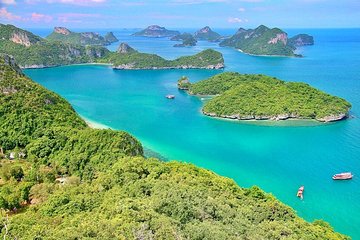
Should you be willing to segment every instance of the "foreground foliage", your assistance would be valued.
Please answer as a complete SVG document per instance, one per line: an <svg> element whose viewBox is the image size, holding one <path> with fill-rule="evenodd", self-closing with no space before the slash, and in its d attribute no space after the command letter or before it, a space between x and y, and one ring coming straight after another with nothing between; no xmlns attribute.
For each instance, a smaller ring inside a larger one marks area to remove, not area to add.
<svg viewBox="0 0 360 240"><path fill-rule="evenodd" d="M11 136L12 142L4 147L6 154L19 148L27 154L27 159L0 160L0 205L1 211L0 236L5 239L218 239L346 239L346 237L336 232L326 223L322 221L308 223L296 216L293 210L256 187L245 189L239 187L233 181L192 165L176 162L162 162L156 159L145 159L139 142L127 133L110 130L99 130L89 129L62 98L34 83L15 69L10 59L0 61L1 70L0 81L0 100L5 104L8 99L18 105L8 105L0 111L2 122L1 134ZM35 122L41 131L28 127L25 122ZM22 132L26 137L26 141L19 142L17 132ZM27 111L33 114L24 122ZM1 144L6 143L7 138L3 136Z"/></svg>
<svg viewBox="0 0 360 240"><path fill-rule="evenodd" d="M202 81L190 85L190 93L198 95L220 95L213 98L204 105L203 112L210 113L214 116L233 116L240 119L269 119L279 116L297 118L314 119L321 120L330 116L341 116L347 114L351 106L346 100L326 93L311 87L308 84L296 82L286 82L270 77L262 75L253 75L233 73L223 73Z"/></svg>

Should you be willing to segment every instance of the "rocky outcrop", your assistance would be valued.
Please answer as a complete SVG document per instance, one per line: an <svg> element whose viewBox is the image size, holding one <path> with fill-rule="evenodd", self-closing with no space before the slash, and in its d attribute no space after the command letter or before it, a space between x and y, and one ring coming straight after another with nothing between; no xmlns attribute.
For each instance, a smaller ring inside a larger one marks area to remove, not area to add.
<svg viewBox="0 0 360 240"><path fill-rule="evenodd" d="M115 37L116 36L112 33L114 32L109 32L104 36L105 42L106 40L109 44L120 41Z"/></svg>
<svg viewBox="0 0 360 240"><path fill-rule="evenodd" d="M270 116L264 115L259 116L257 115L242 115L238 114L230 115L219 115L215 113L208 112L202 111L204 115L206 115L212 117L216 117L229 119L238 120L264 120L277 121L293 119L298 120L302 119L306 119L308 118L303 118L298 116L294 114L290 114L286 113L277 115ZM340 114L327 116L325 117L316 119L317 121L322 122L330 122L339 121L347 118L348 114L342 113Z"/></svg>
<svg viewBox="0 0 360 240"><path fill-rule="evenodd" d="M54 30L55 33L58 33L64 35L68 35L72 32L70 30L64 27L55 27Z"/></svg>
<svg viewBox="0 0 360 240"><path fill-rule="evenodd" d="M285 46L287 43L288 38L286 33L279 33L278 35L277 33L275 38L271 38L268 42L268 44L277 44L279 41L282 42Z"/></svg>
<svg viewBox="0 0 360 240"><path fill-rule="evenodd" d="M348 117L348 114L342 113L341 114L337 114L328 116L318 119L315 119L322 122L332 122L342 120Z"/></svg>
<svg viewBox="0 0 360 240"><path fill-rule="evenodd" d="M121 43L117 51L117 53L123 54L136 53L137 51L131 47L126 43Z"/></svg>
<svg viewBox="0 0 360 240"><path fill-rule="evenodd" d="M131 64L126 64L116 65L112 66L113 69L122 70L154 70L173 69L200 69L217 70L222 69L225 67L223 63L221 63L214 65L209 65L201 67L202 66L188 65L181 65L166 67L141 67L140 69L138 66L137 68L135 63L129 63Z"/></svg>
<svg viewBox="0 0 360 240"><path fill-rule="evenodd" d="M5 54L0 54L0 59L4 61L1 61L2 64L5 64L9 66L15 70L18 74L23 75L23 74L20 68L15 61L15 60L12 56Z"/></svg>
<svg viewBox="0 0 360 240"><path fill-rule="evenodd" d="M33 44L30 41L30 40L26 33L20 32L16 32L18 33L13 33L11 39L10 37L10 41L11 41L17 44L23 45L27 47L31 46Z"/></svg>

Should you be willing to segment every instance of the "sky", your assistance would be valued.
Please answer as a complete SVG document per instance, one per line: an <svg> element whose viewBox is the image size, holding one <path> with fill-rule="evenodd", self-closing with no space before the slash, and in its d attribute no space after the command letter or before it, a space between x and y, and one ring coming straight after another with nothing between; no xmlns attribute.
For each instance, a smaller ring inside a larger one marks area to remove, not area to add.
<svg viewBox="0 0 360 240"><path fill-rule="evenodd" d="M218 28L252 28L262 24L272 27L287 28L339 28L360 27L360 0L166 0L152 0L148 1L134 0L123 0L119 1L111 0L0 0L0 22L4 24L12 24L19 27L28 28L51 28L55 26L62 26L70 28L87 28L91 29L102 28L143 28L149 25L155 24L169 28L197 28L207 26Z"/></svg>

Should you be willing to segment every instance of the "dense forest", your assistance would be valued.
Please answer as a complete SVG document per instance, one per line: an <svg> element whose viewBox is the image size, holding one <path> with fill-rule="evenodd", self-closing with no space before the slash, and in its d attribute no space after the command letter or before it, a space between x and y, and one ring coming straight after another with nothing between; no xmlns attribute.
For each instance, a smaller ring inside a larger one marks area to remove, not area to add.
<svg viewBox="0 0 360 240"><path fill-rule="evenodd" d="M213 116L247 120L254 119L269 119L276 120L292 118L305 119L315 119L321 121L330 121L339 120L346 117L351 106L346 100L326 93L316 89L304 83L296 82L287 82L271 77L263 75L243 74L228 72L216 75L210 78L190 85L189 92L196 95L218 95L206 102L203 108L203 113Z"/></svg>

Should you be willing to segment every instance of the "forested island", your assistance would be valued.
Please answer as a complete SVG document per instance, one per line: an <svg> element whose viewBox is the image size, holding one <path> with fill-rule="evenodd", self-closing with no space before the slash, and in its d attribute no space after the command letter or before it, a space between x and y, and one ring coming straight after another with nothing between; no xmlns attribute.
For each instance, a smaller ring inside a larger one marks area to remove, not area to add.
<svg viewBox="0 0 360 240"><path fill-rule="evenodd" d="M314 43L313 37L306 34L301 34L297 35L292 38L288 38L288 34L282 30L278 28L269 28L263 25L261 25L254 29L248 29L240 28L234 35L227 39L223 40L219 45L222 46L233 47L245 53L254 55L275 56L292 56L299 57L302 56L295 53L296 48L300 46L313 45Z"/></svg>
<svg viewBox="0 0 360 240"><path fill-rule="evenodd" d="M175 41L182 41L182 43L180 44L175 44L174 47L186 47L195 46L197 42L197 40L189 33L183 33L178 35L177 35L171 38L170 40Z"/></svg>
<svg viewBox="0 0 360 240"><path fill-rule="evenodd" d="M350 103L343 99L335 96L330 95L314 88L305 83L297 82L288 82L282 81L273 77L257 74L243 74L229 72L216 75L208 79L191 84L184 77L179 80L178 84L179 88L187 89L191 95L210 95L215 97L205 103L202 112L208 116L242 120L275 120L298 119L313 119L323 122L328 122L341 120L347 117L351 107Z"/></svg>
<svg viewBox="0 0 360 240"><path fill-rule="evenodd" d="M52 41L60 41L66 43L82 45L110 45L110 44L118 41L118 39L114 36L112 32L108 32L104 37L94 32L85 32L79 33L71 31L68 29L64 27L55 27L53 32L48 36L46 38L47 40Z"/></svg>
<svg viewBox="0 0 360 240"><path fill-rule="evenodd" d="M159 38L166 37L170 37L175 36L180 34L180 32L178 31L173 30L169 30L164 27L163 27L156 25L152 25L140 31L133 34L132 34L133 36L152 37Z"/></svg>
<svg viewBox="0 0 360 240"><path fill-rule="evenodd" d="M192 56L187 56L181 57L175 60L166 60L159 56L154 54L141 53L135 50L128 52L120 51L125 43L121 44L118 52L111 52L105 47L93 45L88 45L84 46L67 42L44 39L30 32L23 30L11 25L6 25L0 24L0 51L13 56L19 64L21 68L40 68L82 63L105 63L113 65L113 69L176 69L174 68L183 69L220 69L224 67L224 60L221 53L209 49Z"/></svg>
<svg viewBox="0 0 360 240"><path fill-rule="evenodd" d="M319 220L309 223L298 217L294 211L257 187L247 189L237 186L234 181L217 175L210 171L199 168L191 164L176 162L164 162L157 159L143 157L143 149L140 142L126 132L110 130L90 129L63 98L35 83L24 75L11 56L0 56L0 203L1 213L0 236L5 239L217 239L278 239L280 235L288 239L349 239L333 230L328 223Z"/></svg>

